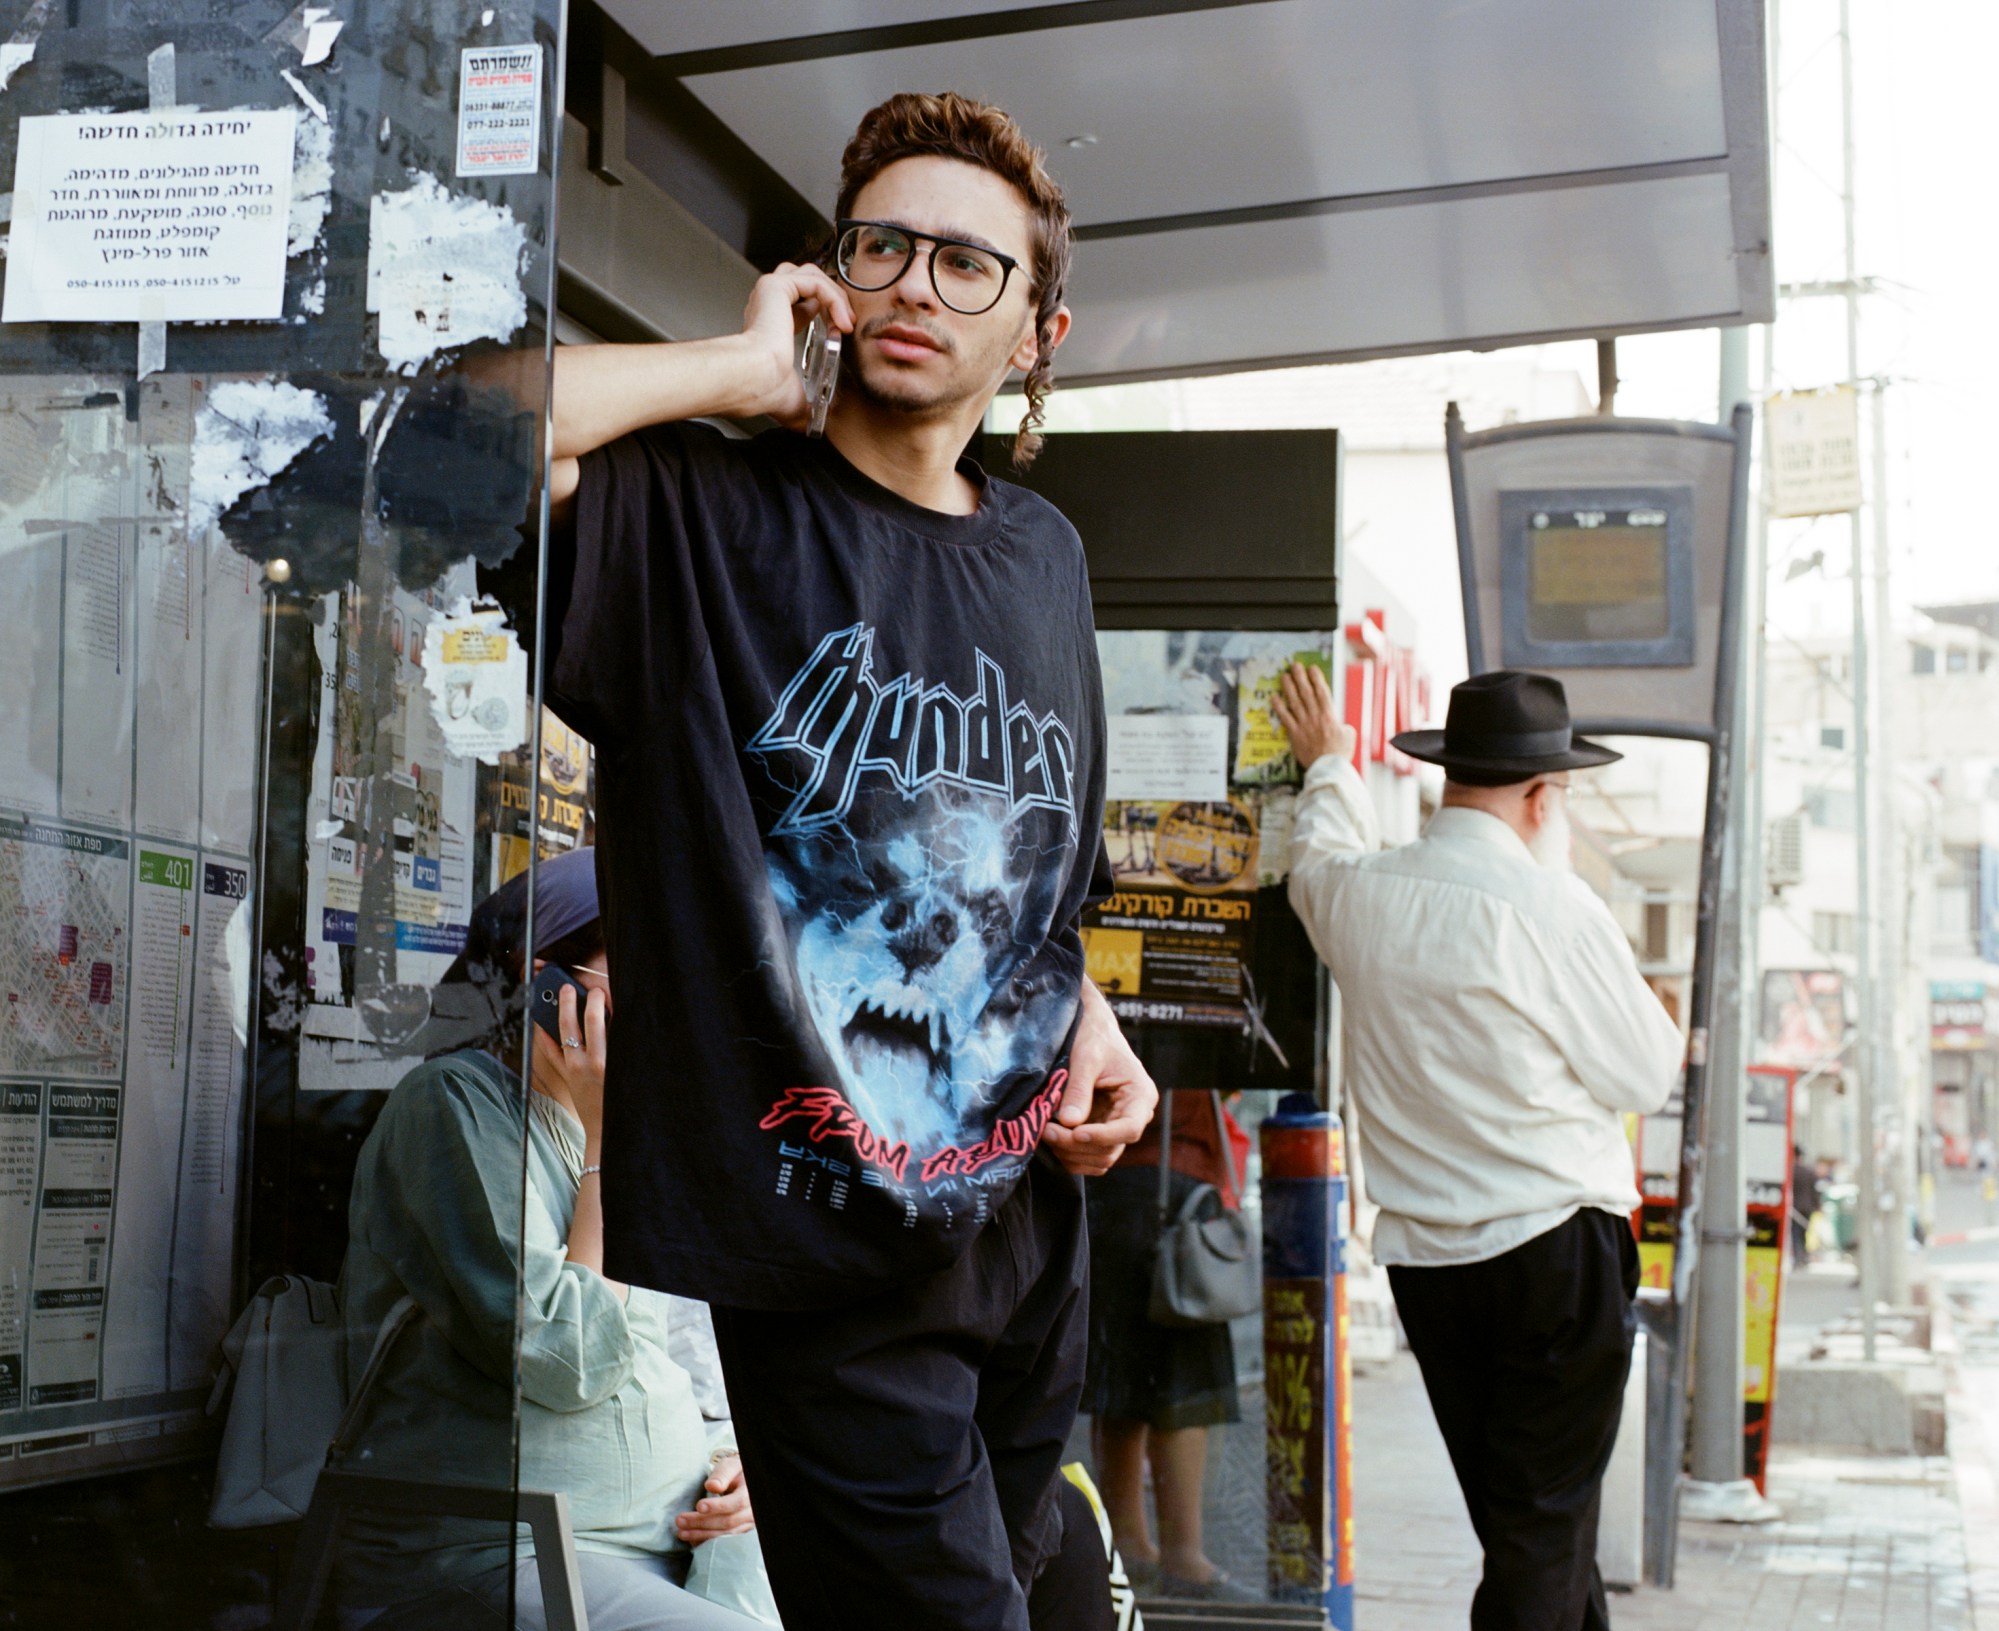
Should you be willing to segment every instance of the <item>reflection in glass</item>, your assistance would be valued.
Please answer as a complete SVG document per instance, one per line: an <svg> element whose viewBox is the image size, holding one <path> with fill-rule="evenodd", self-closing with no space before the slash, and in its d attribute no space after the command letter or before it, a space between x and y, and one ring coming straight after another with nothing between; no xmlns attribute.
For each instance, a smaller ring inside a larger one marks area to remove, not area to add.
<svg viewBox="0 0 1999 1631"><path fill-rule="evenodd" d="M571 825L538 822L534 691L536 436L545 394L557 6L379 4L313 24L279 6L106 7L9 7L16 59L0 115L0 168L33 189L17 162L90 117L123 132L119 155L14 216L7 279L42 276L50 206L133 210L115 245L159 293L156 322L78 312L0 330L0 809L0 1505L0 1595L25 1624L261 1624L295 1575L315 1474L381 1322L337 1300L356 1159L391 1090L456 1022L432 1000L480 901L543 849L582 841L589 754L569 742L554 797L579 811ZM493 45L519 56L535 137L470 168L459 143L464 49ZM461 1423L446 1473L511 1505L516 1432L510 1333L491 1357L494 1393ZM275 315L195 323L193 253L236 227L235 213L278 217L266 263L234 236L212 276L267 281ZM517 1294L526 1104L512 1076L517 1125L500 1137L516 1180L491 1213L507 1332ZM201 158L154 148L162 106L198 140L251 111L290 146ZM508 1508L484 1516L477 1543L511 1556L516 1531ZM349 1539L372 1523L410 1535L408 1517L356 1513Z"/></svg>
<svg viewBox="0 0 1999 1631"><path fill-rule="evenodd" d="M592 851L583 847L544 861L534 876L535 992L562 990L547 1024L529 1024L520 997L527 980L528 874L517 875L476 909L467 946L436 989L437 1007L454 1011L453 1030L488 1015L486 1032L417 1064L394 1089L361 1150L350 1197L350 1240L340 1279L349 1353L373 1350L337 1466L421 1494L421 1512L358 1511L348 1520L336 1582L344 1613L384 1611L383 1626L455 1624L472 1603L500 1613L514 1590L524 1625L544 1623L548 1536L535 1536L536 1557L517 1562L505 1531L474 1520L458 1495L487 1481L481 1449L518 1410L518 1478L523 1492L563 1491L573 1536L559 1561L589 1603L676 1627L731 1622L684 1591L697 1539L703 1564L730 1553L748 1578L763 1580L756 1536L749 1530L710 1535L690 1517L712 1479L739 1477L725 1393L704 1306L603 1279L603 1219L593 1160L602 1142L603 1049L614 1017ZM531 1040L535 1066L531 1091L511 1067Z"/></svg>

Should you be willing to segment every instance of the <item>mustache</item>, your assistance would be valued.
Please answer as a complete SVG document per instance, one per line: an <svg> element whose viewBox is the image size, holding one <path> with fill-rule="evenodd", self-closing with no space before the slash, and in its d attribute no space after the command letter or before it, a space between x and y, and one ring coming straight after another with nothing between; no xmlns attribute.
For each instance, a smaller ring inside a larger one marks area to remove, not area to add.
<svg viewBox="0 0 1999 1631"><path fill-rule="evenodd" d="M909 329L919 332L941 352L948 355L954 352L955 346L948 336L920 320L907 316L884 315L866 323L860 328L860 338L874 338L890 327Z"/></svg>

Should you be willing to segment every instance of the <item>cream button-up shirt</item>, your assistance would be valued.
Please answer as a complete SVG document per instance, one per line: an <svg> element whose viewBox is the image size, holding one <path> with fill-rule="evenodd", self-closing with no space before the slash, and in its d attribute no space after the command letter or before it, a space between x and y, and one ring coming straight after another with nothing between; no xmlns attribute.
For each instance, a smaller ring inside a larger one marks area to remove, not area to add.
<svg viewBox="0 0 1999 1631"><path fill-rule="evenodd" d="M1659 1111L1674 1086L1684 1051L1678 1027L1642 980L1626 936L1602 901L1578 877L1539 865L1514 830L1496 817L1462 806L1438 810L1418 842L1383 851L1372 799L1349 764L1328 754L1313 764L1304 781L1290 853L1289 898L1340 989L1348 1075L1370 1198L1381 1207L1372 1239L1377 1262L1431 1267L1486 1260L1521 1245L1589 1206L1627 1215L1639 1202L1622 1113Z"/></svg>

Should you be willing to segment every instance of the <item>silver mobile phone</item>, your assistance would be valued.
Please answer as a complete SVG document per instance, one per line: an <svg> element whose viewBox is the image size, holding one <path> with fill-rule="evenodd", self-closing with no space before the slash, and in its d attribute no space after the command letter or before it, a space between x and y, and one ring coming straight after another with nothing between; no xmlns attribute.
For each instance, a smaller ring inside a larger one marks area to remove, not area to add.
<svg viewBox="0 0 1999 1631"><path fill-rule="evenodd" d="M814 317L805 332L800 371L804 384L808 413L807 434L815 437L823 435L826 417L837 383L843 339L820 318Z"/></svg>

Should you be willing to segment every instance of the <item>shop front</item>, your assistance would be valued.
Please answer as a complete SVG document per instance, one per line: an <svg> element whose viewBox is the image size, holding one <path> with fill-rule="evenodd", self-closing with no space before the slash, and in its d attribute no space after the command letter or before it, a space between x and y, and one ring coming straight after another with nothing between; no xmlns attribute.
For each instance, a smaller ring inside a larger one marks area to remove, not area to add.
<svg viewBox="0 0 1999 1631"><path fill-rule="evenodd" d="M1974 1164L1981 1139L1989 1143L1999 1132L1999 1052L1991 1019L1991 992L1984 980L1932 980L1930 1046L1933 1128L1942 1165L1961 1168Z"/></svg>

